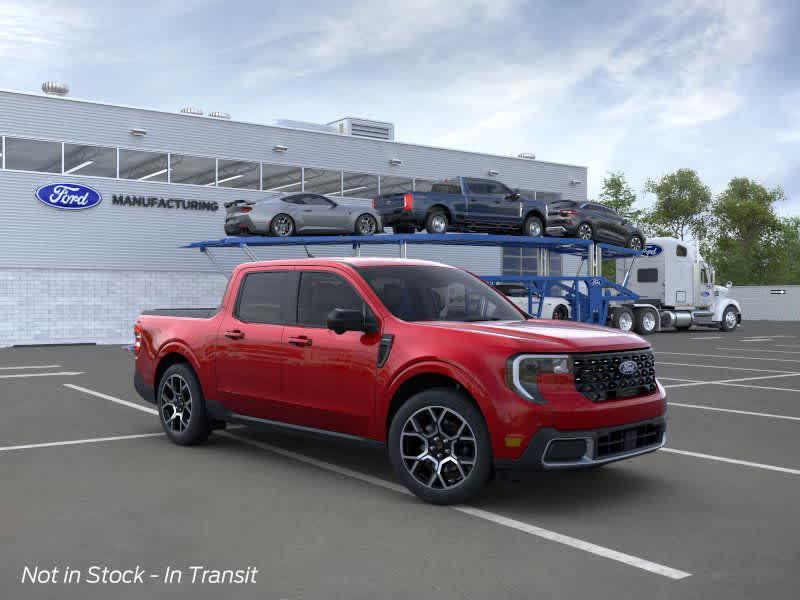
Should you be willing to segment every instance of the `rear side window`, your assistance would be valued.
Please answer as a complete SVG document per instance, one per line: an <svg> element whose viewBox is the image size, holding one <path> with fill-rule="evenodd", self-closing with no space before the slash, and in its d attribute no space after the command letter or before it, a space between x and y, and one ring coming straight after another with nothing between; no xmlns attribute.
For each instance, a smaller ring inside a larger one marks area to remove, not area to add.
<svg viewBox="0 0 800 600"><path fill-rule="evenodd" d="M681 257L686 257L687 255L687 249L685 246L679 245L677 246L676 247L676 256Z"/></svg>
<svg viewBox="0 0 800 600"><path fill-rule="evenodd" d="M246 322L268 324L284 324L292 321L293 305L292 296L295 289L296 273L289 271L270 271L266 272L256 272L247 274L242 284L237 303L235 316L241 321Z"/></svg>
<svg viewBox="0 0 800 600"><path fill-rule="evenodd" d="M435 193L450 194L461 194L461 189L458 184L444 183L436 183L431 186L431 192Z"/></svg>
<svg viewBox="0 0 800 600"><path fill-rule="evenodd" d="M328 314L335 308L365 310L365 304L361 297L345 279L338 275L327 272L310 272L302 272L299 292L297 321L299 326L326 327Z"/></svg>
<svg viewBox="0 0 800 600"><path fill-rule="evenodd" d="M654 268L644 268L642 269L638 269L637 274L637 282L642 283L654 283L658 281L658 269Z"/></svg>

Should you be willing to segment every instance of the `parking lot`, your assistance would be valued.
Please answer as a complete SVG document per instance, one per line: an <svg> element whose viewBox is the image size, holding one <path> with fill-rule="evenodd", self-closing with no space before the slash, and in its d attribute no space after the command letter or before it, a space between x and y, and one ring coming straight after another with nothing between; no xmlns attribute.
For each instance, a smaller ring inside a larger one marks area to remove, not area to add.
<svg viewBox="0 0 800 600"><path fill-rule="evenodd" d="M368 449L262 431L230 429L199 448L174 447L162 434L153 408L139 399L131 384L132 356L122 348L87 346L0 349L0 482L0 596L42 598L162 597L356 598L711 598L796 597L800 556L800 450L800 323L750 322L731 334L707 330L653 335L660 379L669 392L669 444L657 453L591 471L546 473L524 483L494 482L470 506L438 507L424 504L398 486L383 455ZM87 569L91 564L121 569L140 567L158 576L131 585L21 584L24 567ZM166 567L185 570L192 566L258 570L256 582L222 586L209 583L162 583Z"/></svg>

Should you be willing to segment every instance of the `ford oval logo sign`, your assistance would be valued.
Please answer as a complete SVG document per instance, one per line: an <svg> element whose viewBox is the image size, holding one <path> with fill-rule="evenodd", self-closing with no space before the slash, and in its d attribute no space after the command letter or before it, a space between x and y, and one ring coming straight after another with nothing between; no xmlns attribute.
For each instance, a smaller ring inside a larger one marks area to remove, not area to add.
<svg viewBox="0 0 800 600"><path fill-rule="evenodd" d="M650 257L656 256L662 253L663 250L661 246L654 244L647 244L642 252L643 256Z"/></svg>
<svg viewBox="0 0 800 600"><path fill-rule="evenodd" d="M632 375L637 372L638 368L636 362L632 360L626 360L621 362L619 366L619 370L623 375L628 376Z"/></svg>
<svg viewBox="0 0 800 600"><path fill-rule="evenodd" d="M90 187L74 183L58 183L45 185L37 189L35 194L37 199L44 204L56 208L64 210L81 210L91 208L98 205L102 202L102 195L97 191Z"/></svg>

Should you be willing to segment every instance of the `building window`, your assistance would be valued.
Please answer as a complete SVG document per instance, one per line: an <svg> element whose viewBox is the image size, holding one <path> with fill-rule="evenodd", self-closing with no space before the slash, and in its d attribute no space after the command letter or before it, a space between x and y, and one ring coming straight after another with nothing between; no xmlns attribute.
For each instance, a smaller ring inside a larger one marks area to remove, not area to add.
<svg viewBox="0 0 800 600"><path fill-rule="evenodd" d="M33 171L52 173L61 173L62 167L62 144L57 142L50 142L38 140L5 137L5 165L6 169Z"/></svg>
<svg viewBox="0 0 800 600"><path fill-rule="evenodd" d="M260 190L260 164L255 162L224 160L220 159L218 162L218 175L217 186L224 187L257 190Z"/></svg>
<svg viewBox="0 0 800 600"><path fill-rule="evenodd" d="M123 179L130 179L143 181L164 182L168 182L168 155L160 153L133 150L119 149L119 177Z"/></svg>
<svg viewBox="0 0 800 600"><path fill-rule="evenodd" d="M189 184L198 185L214 185L216 180L216 160L212 158L170 154L170 179L171 183Z"/></svg>
<svg viewBox="0 0 800 600"><path fill-rule="evenodd" d="M304 168L304 191L318 194L336 196L341 195L341 171L337 170L330 170L311 168Z"/></svg>
<svg viewBox="0 0 800 600"><path fill-rule="evenodd" d="M298 167L268 164L262 164L262 176L263 180L262 187L263 191L278 192L297 192L302 191L302 169Z"/></svg>
<svg viewBox="0 0 800 600"><path fill-rule="evenodd" d="M382 176L380 179L380 194L404 193L413 191L413 178L390 176Z"/></svg>
<svg viewBox="0 0 800 600"><path fill-rule="evenodd" d="M503 275L532 276L541 275L538 268L538 249L534 248L503 248L502 267L503 271ZM562 274L562 264L561 255L552 251L550 254L550 267L549 271L551 276L557 276Z"/></svg>
<svg viewBox="0 0 800 600"><path fill-rule="evenodd" d="M373 199L378 196L378 176L374 175L355 173L345 171L343 174L343 185L342 196L347 197Z"/></svg>
<svg viewBox="0 0 800 600"><path fill-rule="evenodd" d="M64 174L69 174L115 178L117 177L117 148L70 144L64 144Z"/></svg>

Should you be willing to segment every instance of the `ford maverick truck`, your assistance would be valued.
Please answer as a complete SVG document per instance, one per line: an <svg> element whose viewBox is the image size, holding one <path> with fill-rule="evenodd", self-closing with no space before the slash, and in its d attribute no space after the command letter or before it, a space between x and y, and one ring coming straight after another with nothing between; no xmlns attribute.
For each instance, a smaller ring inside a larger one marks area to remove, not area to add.
<svg viewBox="0 0 800 600"><path fill-rule="evenodd" d="M633 334L595 326L531 319L506 297L468 272L438 263L400 259L356 258L318 258L247 263L235 268L219 308L144 312L135 323L135 387L142 397L156 405L162 428L173 442L183 445L199 444L228 423L291 429L306 435L323 435L384 446L399 479L420 498L436 504L462 503L477 493L496 472L592 467L658 450L665 441L666 395L655 376L653 352L647 342Z"/></svg>
<svg viewBox="0 0 800 600"><path fill-rule="evenodd" d="M419 191L381 195L373 201L373 207L381 214L383 226L391 226L395 233L411 233L423 229L429 233L440 234L450 231L476 231L519 234L537 237L544 235L547 213L547 204L514 190L495 180L458 177L454 179L433 183L429 191Z"/></svg>

